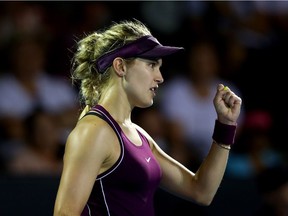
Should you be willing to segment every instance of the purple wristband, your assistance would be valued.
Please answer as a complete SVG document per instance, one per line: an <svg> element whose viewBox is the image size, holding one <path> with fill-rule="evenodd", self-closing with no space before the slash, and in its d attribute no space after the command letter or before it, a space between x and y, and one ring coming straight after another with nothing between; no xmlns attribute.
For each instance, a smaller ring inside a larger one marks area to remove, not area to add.
<svg viewBox="0 0 288 216"><path fill-rule="evenodd" d="M217 120L215 120L215 124L214 131L212 137L217 143L221 143L226 145L230 145L234 143L234 142L236 131L237 126L235 125L230 125L224 124L220 122Z"/></svg>

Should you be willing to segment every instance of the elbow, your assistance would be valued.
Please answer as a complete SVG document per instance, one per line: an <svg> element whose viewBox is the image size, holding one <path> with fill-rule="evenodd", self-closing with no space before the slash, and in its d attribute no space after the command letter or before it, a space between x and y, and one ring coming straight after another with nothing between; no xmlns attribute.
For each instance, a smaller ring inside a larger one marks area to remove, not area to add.
<svg viewBox="0 0 288 216"><path fill-rule="evenodd" d="M208 192L208 194L204 192L200 193L197 193L199 194L195 196L194 200L198 205L205 206L210 206L214 198L215 194L209 194Z"/></svg>
<svg viewBox="0 0 288 216"><path fill-rule="evenodd" d="M200 205L203 206L210 206L213 200L214 199L204 199L202 200L195 201Z"/></svg>
<svg viewBox="0 0 288 216"><path fill-rule="evenodd" d="M196 197L190 198L180 197L183 198L188 201L192 202L200 206L206 207L210 206L213 200L213 198L205 197Z"/></svg>
<svg viewBox="0 0 288 216"><path fill-rule="evenodd" d="M199 200L194 200L198 205L206 207L210 206L213 200L214 199L197 199Z"/></svg>

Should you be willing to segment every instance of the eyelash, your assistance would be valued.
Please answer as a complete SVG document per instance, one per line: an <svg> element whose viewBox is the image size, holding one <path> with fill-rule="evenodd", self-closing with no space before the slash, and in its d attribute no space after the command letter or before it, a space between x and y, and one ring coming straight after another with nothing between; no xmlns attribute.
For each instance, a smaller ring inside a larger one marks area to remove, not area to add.
<svg viewBox="0 0 288 216"><path fill-rule="evenodd" d="M158 64L154 62L150 62L152 63L149 63L149 65L151 68L155 68L157 65Z"/></svg>

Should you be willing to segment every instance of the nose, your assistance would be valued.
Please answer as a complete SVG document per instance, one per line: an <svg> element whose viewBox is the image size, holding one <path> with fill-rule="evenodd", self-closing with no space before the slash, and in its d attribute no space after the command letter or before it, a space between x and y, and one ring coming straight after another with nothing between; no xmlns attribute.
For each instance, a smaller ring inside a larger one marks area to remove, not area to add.
<svg viewBox="0 0 288 216"><path fill-rule="evenodd" d="M160 70L159 71L157 74L157 76L155 80L157 83L158 84L160 84L164 82L164 79Z"/></svg>

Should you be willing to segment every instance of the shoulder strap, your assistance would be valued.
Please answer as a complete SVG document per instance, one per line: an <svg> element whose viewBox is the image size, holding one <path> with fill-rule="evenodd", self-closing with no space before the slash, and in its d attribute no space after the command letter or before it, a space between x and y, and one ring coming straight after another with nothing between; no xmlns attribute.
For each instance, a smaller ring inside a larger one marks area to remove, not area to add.
<svg viewBox="0 0 288 216"><path fill-rule="evenodd" d="M119 128L115 125L113 121L112 121L106 116L102 114L96 110L94 110L87 112L83 117L88 115L92 115L97 116L107 122L115 132L120 142L122 139L122 138L120 134L119 130L116 129Z"/></svg>
<svg viewBox="0 0 288 216"><path fill-rule="evenodd" d="M124 142L120 132L121 130L119 125L114 123L116 122L108 115L108 116L104 113L100 111L97 109L92 109L92 110L86 113L83 117L84 117L87 115L94 115L99 117L105 121L109 124L116 134L120 144L120 150L121 148L120 156L116 163L107 171L101 174L97 177L97 179L101 179L106 176L112 172L119 166L123 159L124 155Z"/></svg>

